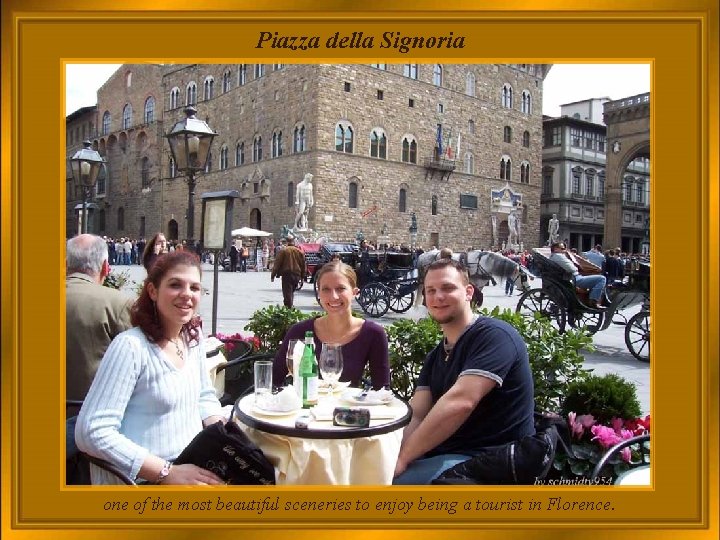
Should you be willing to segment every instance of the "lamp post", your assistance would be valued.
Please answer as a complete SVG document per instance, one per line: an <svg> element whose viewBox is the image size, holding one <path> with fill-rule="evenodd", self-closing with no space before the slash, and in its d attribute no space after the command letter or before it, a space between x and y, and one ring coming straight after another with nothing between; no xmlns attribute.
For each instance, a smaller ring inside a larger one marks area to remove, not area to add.
<svg viewBox="0 0 720 540"><path fill-rule="evenodd" d="M82 189L82 220L80 233L87 233L88 229L88 211L87 206L90 195L90 191L95 185L100 171L106 162L99 153L91 147L92 143L88 140L83 142L83 148L74 154L69 160L75 185Z"/></svg>
<svg viewBox="0 0 720 540"><path fill-rule="evenodd" d="M189 105L185 110L186 118L176 123L166 136L170 145L170 149L178 171L186 174L188 187L187 224L187 240L190 248L194 250L194 199L196 183L195 174L205 169L207 162L212 141L217 134L203 121L196 118L197 109Z"/></svg>
<svg viewBox="0 0 720 540"><path fill-rule="evenodd" d="M410 238L411 248L414 249L417 241L417 233L418 231L416 215L414 211L411 215L411 224L409 228L409 232Z"/></svg>

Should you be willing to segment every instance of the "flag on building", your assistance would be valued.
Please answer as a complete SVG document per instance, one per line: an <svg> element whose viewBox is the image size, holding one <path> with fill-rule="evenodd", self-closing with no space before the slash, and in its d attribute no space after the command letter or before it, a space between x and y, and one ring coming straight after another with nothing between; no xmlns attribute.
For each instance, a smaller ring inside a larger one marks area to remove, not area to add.
<svg viewBox="0 0 720 540"><path fill-rule="evenodd" d="M436 138L437 152L438 156L442 156L443 152L442 131L442 124L437 124L437 140Z"/></svg>

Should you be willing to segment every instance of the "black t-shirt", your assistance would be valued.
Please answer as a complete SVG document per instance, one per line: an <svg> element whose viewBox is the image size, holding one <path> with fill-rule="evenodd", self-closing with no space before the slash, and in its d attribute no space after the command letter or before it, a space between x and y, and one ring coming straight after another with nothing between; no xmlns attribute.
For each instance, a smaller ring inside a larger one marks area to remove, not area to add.
<svg viewBox="0 0 720 540"><path fill-rule="evenodd" d="M431 390L433 405L453 386L459 376L484 376L496 381L497 385L480 401L475 409L455 433L435 448L427 453L425 457L450 453L471 454L483 447L504 444L535 433L533 420L534 404L534 387L526 346L519 333L509 323L488 317L480 317L461 335L450 354L446 355L442 341L427 357L418 379L418 388L425 387Z"/></svg>

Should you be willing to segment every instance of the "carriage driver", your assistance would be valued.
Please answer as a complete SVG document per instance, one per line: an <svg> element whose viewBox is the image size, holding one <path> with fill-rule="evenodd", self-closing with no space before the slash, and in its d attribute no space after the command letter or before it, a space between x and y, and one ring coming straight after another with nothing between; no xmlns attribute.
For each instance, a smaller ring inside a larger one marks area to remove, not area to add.
<svg viewBox="0 0 720 540"><path fill-rule="evenodd" d="M605 309L598 304L603 294L606 283L606 278L602 275L592 275L584 276L580 275L578 264L573 259L570 253L567 252L564 242L556 242L551 245L551 255L550 260L555 262L572 275L576 287L585 289L589 289L589 306L596 309Z"/></svg>

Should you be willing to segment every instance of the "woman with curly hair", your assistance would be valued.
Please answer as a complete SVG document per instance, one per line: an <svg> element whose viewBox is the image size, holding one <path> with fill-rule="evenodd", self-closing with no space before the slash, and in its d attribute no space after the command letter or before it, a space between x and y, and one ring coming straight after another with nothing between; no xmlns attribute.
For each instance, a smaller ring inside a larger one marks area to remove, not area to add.
<svg viewBox="0 0 720 540"><path fill-rule="evenodd" d="M223 420L221 408L204 365L205 351L197 311L202 292L200 262L196 255L188 251L177 251L159 256L150 269L141 293L131 311L131 321L134 327L118 335L108 347L79 414L75 434L77 445L82 451L112 463L138 482L173 484L218 484L223 482L214 473L191 464L171 465L173 461L204 426ZM92 484L115 484L120 482L111 474L93 465L91 469Z"/></svg>

